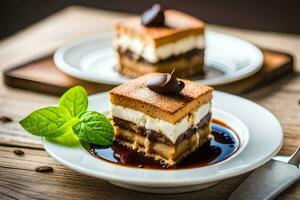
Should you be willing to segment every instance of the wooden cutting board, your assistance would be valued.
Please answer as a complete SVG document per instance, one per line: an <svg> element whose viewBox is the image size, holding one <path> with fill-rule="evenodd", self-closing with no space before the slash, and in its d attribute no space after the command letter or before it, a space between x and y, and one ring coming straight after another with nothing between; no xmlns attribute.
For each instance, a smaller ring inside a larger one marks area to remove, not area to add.
<svg viewBox="0 0 300 200"><path fill-rule="evenodd" d="M52 55L11 68L8 70L4 71L4 81L7 86L25 89L49 94L56 95L60 95L69 88L76 85L81 85L86 88L89 94L106 91L114 87L113 85L99 84L80 80L65 74L56 68L53 62ZM236 94L244 93L277 80L293 72L293 57L286 53L267 50L263 50L264 58L264 64L260 71L253 75L245 79L231 83L213 87L216 89Z"/></svg>

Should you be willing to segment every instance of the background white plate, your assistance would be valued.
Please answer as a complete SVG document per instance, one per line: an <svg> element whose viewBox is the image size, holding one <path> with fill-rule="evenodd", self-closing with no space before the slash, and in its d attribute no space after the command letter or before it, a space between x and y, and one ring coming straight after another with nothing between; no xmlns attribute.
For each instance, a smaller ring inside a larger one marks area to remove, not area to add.
<svg viewBox="0 0 300 200"><path fill-rule="evenodd" d="M242 139L242 148L235 155L224 161L210 166L190 169L172 170L155 170L125 167L109 163L96 158L86 151L82 146L72 147L63 146L44 140L44 146L47 152L59 162L68 167L81 173L100 178L105 179L116 185L135 190L147 192L164 193L184 192L196 190L210 186L221 180L241 174L250 171L266 162L270 159L278 152L281 147L283 139L282 129L277 119L268 111L262 107L246 99L225 93L219 92L214 92L213 105L213 117L219 118L234 128ZM107 92L90 97L90 102L89 109L105 113L108 109L108 99Z"/></svg>
<svg viewBox="0 0 300 200"><path fill-rule="evenodd" d="M68 44L57 50L54 55L54 62L57 67L65 73L80 79L101 83L110 84L121 84L129 79L115 71L116 61L112 46L113 34L111 31L93 36L77 41ZM205 37L206 46L205 55L205 64L208 69L217 69L217 71L221 71L224 73L209 73L205 79L194 78L192 79L206 84L213 85L223 84L235 81L249 76L255 73L261 68L263 61L263 55L260 49L245 40L219 33L207 31ZM208 72L213 70L207 70Z"/></svg>

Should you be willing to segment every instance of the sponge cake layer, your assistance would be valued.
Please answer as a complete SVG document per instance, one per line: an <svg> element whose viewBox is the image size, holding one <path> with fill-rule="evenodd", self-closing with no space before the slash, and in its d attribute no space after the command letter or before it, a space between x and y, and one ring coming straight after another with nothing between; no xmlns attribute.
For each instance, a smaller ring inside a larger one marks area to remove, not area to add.
<svg viewBox="0 0 300 200"><path fill-rule="evenodd" d="M213 89L211 87L201 84L186 80L181 80L185 82L185 87L180 94L174 95L162 95L151 90L146 86L147 81L152 77L159 75L159 73L151 73L138 78L121 85L115 88L110 91L110 100L112 104L121 106L126 108L130 108L146 114L154 118L162 119L163 120L174 124L182 119L191 112L195 110L202 105L207 103L211 101Z"/></svg>

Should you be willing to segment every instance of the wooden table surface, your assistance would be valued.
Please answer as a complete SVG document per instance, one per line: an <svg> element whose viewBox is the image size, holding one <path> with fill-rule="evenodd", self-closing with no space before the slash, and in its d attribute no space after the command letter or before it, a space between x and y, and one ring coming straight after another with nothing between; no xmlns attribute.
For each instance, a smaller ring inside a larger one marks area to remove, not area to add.
<svg viewBox="0 0 300 200"><path fill-rule="evenodd" d="M9 88L4 85L1 76L0 91L0 118L4 116L11 118L12 122L0 122L0 199L124 199L225 199L246 175L223 181L214 187L201 191L183 194L169 195L157 195L135 192L116 187L106 181L79 174L62 166L47 155L42 146L40 138L32 136L24 131L18 124L19 120L32 111L40 107L56 103L59 98L28 91ZM0 42L0 66L1 70L52 52L59 46L70 40L83 36L111 29L115 22L125 19L129 15L80 7L70 7ZM284 145L279 154L290 155L300 143L300 77L297 73L293 76L288 77L271 85L255 91L244 96L269 109L281 122L284 132ZM241 37L261 46L289 52L296 56L295 62L296 70L300 71L300 64L298 59L300 55L300 35L281 34L250 31L212 25L208 25L208 29L222 32ZM281 199L300 199L300 183L296 183L277 198ZM37 165L48 165L54 168L54 173L39 173L34 170ZM17 156L13 152L18 147L25 152L25 156Z"/></svg>

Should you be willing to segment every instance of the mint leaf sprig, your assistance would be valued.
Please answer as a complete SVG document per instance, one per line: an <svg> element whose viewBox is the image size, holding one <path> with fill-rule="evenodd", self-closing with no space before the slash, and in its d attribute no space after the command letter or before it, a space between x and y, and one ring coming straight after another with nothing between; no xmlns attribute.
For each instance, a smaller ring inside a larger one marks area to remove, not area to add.
<svg viewBox="0 0 300 200"><path fill-rule="evenodd" d="M60 99L59 106L55 107L54 106L42 108L35 111L30 114L19 122L23 128L33 135L51 138L59 137L65 135L72 138L74 134L80 139L86 142L100 145L111 146L113 142L113 137L114 133L113 128L109 120L103 115L94 111L87 111L88 105L88 95L84 88L80 86L75 86L64 93ZM70 136L70 131L72 132Z"/></svg>

